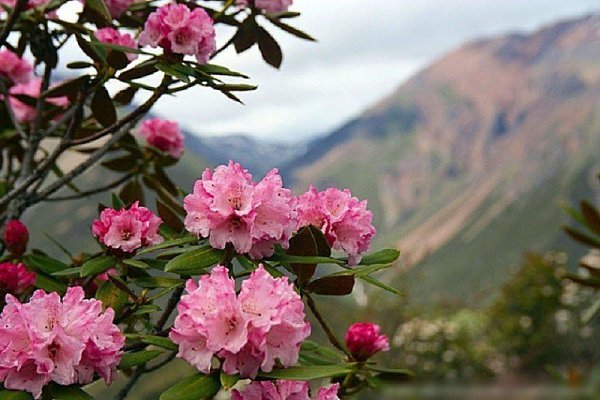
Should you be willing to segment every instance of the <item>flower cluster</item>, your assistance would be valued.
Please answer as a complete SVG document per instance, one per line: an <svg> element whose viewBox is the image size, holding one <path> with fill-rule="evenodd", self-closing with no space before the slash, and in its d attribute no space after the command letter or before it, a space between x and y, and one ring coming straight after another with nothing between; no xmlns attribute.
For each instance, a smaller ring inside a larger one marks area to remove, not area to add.
<svg viewBox="0 0 600 400"><path fill-rule="evenodd" d="M36 115L36 108L25 103L19 100L14 96L19 95L25 95L37 99L40 95L42 84L42 79L36 77L25 83L20 83L11 87L9 91L10 96L9 101L16 118L20 123L33 121ZM69 103L67 97L54 97L46 99L47 102L59 107L66 107Z"/></svg>
<svg viewBox="0 0 600 400"><path fill-rule="evenodd" d="M249 2L252 2L255 7L267 13L279 13L287 11L294 1L292 0L237 0L236 4L239 6L246 7L249 5Z"/></svg>
<svg viewBox="0 0 600 400"><path fill-rule="evenodd" d="M278 243L286 248L295 225L293 214L293 199L290 190L283 188L281 178L275 169L271 171L258 183L253 183L251 175L238 164L230 161L229 166L219 166L213 172L209 169L205 170L201 179L196 182L192 193L184 198L184 207L187 212L185 224L187 230L199 236L206 237L210 236L210 242L213 247L222 249L231 242L238 253L249 253L255 258L273 255L273 246Z"/></svg>
<svg viewBox="0 0 600 400"><path fill-rule="evenodd" d="M137 44L133 37L128 33L120 33L117 29L109 27L99 29L94 33L96 37L100 42L108 44L113 44L134 49L137 49ZM130 61L137 59L137 54L133 53L126 53L127 59Z"/></svg>
<svg viewBox="0 0 600 400"><path fill-rule="evenodd" d="M21 221L17 220L10 220L6 225L3 234L2 239L5 245L9 252L17 256L21 255L25 252L29 238L29 233L27 228Z"/></svg>
<svg viewBox="0 0 600 400"><path fill-rule="evenodd" d="M0 263L0 293L9 293L19 295L31 288L35 282L37 276L32 272L31 272L21 263L16 264L8 262Z"/></svg>
<svg viewBox="0 0 600 400"><path fill-rule="evenodd" d="M62 385L91 383L96 372L109 384L115 379L116 367L122 356L121 349L124 343L124 337L113 323L114 312L110 307L103 313L101 301L84 299L84 290L80 287L70 287L62 300L57 293L47 294L40 290L35 292L28 303L21 304L14 296L6 295L7 304L0 316L0 380L5 388L30 392L37 399L41 397L43 386L52 381Z"/></svg>
<svg viewBox="0 0 600 400"><path fill-rule="evenodd" d="M108 247L130 253L143 246L148 246L160 243L164 240L158 232L162 220L148 209L135 202L129 209L116 210L111 208L107 208L102 211L99 219L93 221L92 228L92 234L102 243Z"/></svg>
<svg viewBox="0 0 600 400"><path fill-rule="evenodd" d="M50 0L28 0L26 6L26 8L31 8L40 7L44 6L50 2ZM17 1L18 0L0 0L0 4L7 6L11 8L15 8ZM4 8L0 7L0 15L5 12Z"/></svg>
<svg viewBox="0 0 600 400"><path fill-rule="evenodd" d="M375 354L380 351L389 351L389 341L387 336L380 333L380 328L378 325L371 323L355 323L350 326L345 336L346 346L354 358L358 361L364 361Z"/></svg>
<svg viewBox="0 0 600 400"><path fill-rule="evenodd" d="M220 266L215 267L209 275L201 276L197 284L192 278L186 284L187 294L182 297L178 307L178 315L169 336L179 347L178 355L203 372L208 373L211 367L211 360L215 355L223 359L223 370L230 375L238 373L243 377L255 377L260 369L267 372L271 371L277 359L285 368L297 363L301 342L310 335L310 325L305 319L304 306L299 296L286 278L273 278L261 265L242 284L240 294L236 296L234 280L229 277L227 268Z"/></svg>
<svg viewBox="0 0 600 400"><path fill-rule="evenodd" d="M311 186L308 191L300 196L297 200L296 209L299 227L313 225L321 229L330 244L334 249L346 252L349 256L349 264L357 264L360 260L360 254L369 249L372 237L376 234L376 230L372 224L372 213L367 208L367 200L360 201L347 190L340 190L336 188L329 188L324 191L318 192L315 187Z"/></svg>
<svg viewBox="0 0 600 400"><path fill-rule="evenodd" d="M32 64L28 62L9 50L0 50L0 75L8 79L14 83L19 83L23 84L28 82L31 78L33 69Z"/></svg>
<svg viewBox="0 0 600 400"><path fill-rule="evenodd" d="M156 148L161 151L166 153L175 158L179 158L182 154L184 149L184 137L179 128L177 122L155 118L144 121L138 130L138 134L145 139L148 145Z"/></svg>
<svg viewBox="0 0 600 400"><path fill-rule="evenodd" d="M242 391L232 390L232 400L311 400L309 395L310 387L308 382L298 381L279 380L274 382L266 381L255 381L246 386ZM314 400L339 400L337 393L339 388L339 384L335 384L325 388L320 388Z"/></svg>
<svg viewBox="0 0 600 400"><path fill-rule="evenodd" d="M149 15L139 39L139 43L144 46L149 45L153 47L162 47L165 51L174 53L195 55L199 63L206 63L216 50L215 31L211 17L201 8L189 9L186 5L172 3L160 7L154 12Z"/></svg>

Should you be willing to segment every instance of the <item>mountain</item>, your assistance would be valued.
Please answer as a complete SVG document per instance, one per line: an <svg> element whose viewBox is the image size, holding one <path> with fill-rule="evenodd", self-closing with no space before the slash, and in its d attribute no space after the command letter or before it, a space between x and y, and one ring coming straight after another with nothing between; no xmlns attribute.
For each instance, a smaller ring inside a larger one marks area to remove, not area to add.
<svg viewBox="0 0 600 400"><path fill-rule="evenodd" d="M261 176L274 167L280 167L304 152L307 144L303 143L295 143L275 142L256 139L246 135L236 134L224 136L201 136L188 134L186 138L186 149L198 155L213 165L226 164L230 159L238 162L257 176Z"/></svg>
<svg viewBox="0 0 600 400"><path fill-rule="evenodd" d="M393 93L332 133L309 144L305 154L289 162L283 170L300 191L312 182L323 188L332 185L349 187L359 197L368 199L380 232L379 244L395 245L402 250L408 274L387 276L391 280L410 280L411 291L424 299L434 295L439 299L477 304L491 293L506 276L510 265L518 262L523 250L576 249L559 231L563 213L558 204L596 195L600 192L595 177L600 168L600 16L593 15L551 25L529 34L518 33L471 42L444 56L406 82Z"/></svg>

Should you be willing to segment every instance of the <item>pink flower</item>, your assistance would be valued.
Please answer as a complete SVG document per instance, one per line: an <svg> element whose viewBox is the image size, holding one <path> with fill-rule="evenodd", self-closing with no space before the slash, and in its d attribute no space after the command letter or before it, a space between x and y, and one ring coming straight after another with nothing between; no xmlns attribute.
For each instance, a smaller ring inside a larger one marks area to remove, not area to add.
<svg viewBox="0 0 600 400"><path fill-rule="evenodd" d="M268 13L279 13L287 11L292 4L294 0L254 0L253 2L255 7ZM237 0L236 4L239 6L246 7L253 1L251 0Z"/></svg>
<svg viewBox="0 0 600 400"><path fill-rule="evenodd" d="M203 8L189 9L186 5L171 3L160 7L154 12L150 14L141 33L139 43L144 46L161 47L168 52L195 55L199 63L206 63L216 49L215 32L212 20Z"/></svg>
<svg viewBox="0 0 600 400"><path fill-rule="evenodd" d="M4 388L29 392L37 399L41 397L43 386L52 381L62 385L91 383L96 372L109 384L114 380L117 366L123 354L121 349L124 344L124 338L117 326L113 324L114 312L110 307L102 313L102 303L96 299L85 300L82 287L70 287L62 300L57 293L47 294L40 290L35 292L28 303L21 304L13 295L6 295L6 305L0 316L0 382L4 383Z"/></svg>
<svg viewBox="0 0 600 400"><path fill-rule="evenodd" d="M50 2L50 0L29 0L27 3L26 8L31 8L40 7L44 6ZM14 8L16 4L16 0L0 0L0 4L6 5L7 6L11 8ZM0 15L5 11L4 9L0 7Z"/></svg>
<svg viewBox="0 0 600 400"><path fill-rule="evenodd" d="M5 293L9 293L19 295L31 288L35 282L36 278L36 275L28 270L22 263L15 264L8 262L0 263L0 292Z"/></svg>
<svg viewBox="0 0 600 400"><path fill-rule="evenodd" d="M208 237L212 247L224 249L227 243L232 243L238 253L248 253L255 258L272 255L274 250L273 245L278 244L287 247L294 225L291 191L283 188L281 178L275 169L269 172L262 181L256 184L252 181L252 176L238 164L231 161L228 166L219 166L213 171L206 169L200 180L196 181L193 192L184 199L184 207L187 212L185 223L186 229L198 236Z"/></svg>
<svg viewBox="0 0 600 400"><path fill-rule="evenodd" d="M376 231L372 224L372 214L367 208L367 201L360 201L352 195L350 191L331 188L319 193L312 185L308 191L298 198L296 209L299 228L308 225L314 225L322 230L329 243L334 249L346 252L349 256L349 264L354 265L360 262L360 254L370 249L371 238L375 235Z"/></svg>
<svg viewBox="0 0 600 400"><path fill-rule="evenodd" d="M304 381L299 381L279 380L277 381L254 381L247 385L242 391L236 390L232 390L232 400L310 400L309 392L310 388L309 383ZM320 388L314 400L339 400L337 393L340 384L336 384L326 388Z"/></svg>
<svg viewBox="0 0 600 400"><path fill-rule="evenodd" d="M14 95L25 95L37 99L40 95L40 93L42 82L41 78L32 78L28 83L22 83L12 86L9 91L9 95L13 95L9 99L9 103L12 108L16 118L20 122L30 122L34 120L36 113L35 107L29 105L17 99ZM67 97L56 97L54 98L48 98L47 102L59 107L66 107L69 103Z"/></svg>
<svg viewBox="0 0 600 400"><path fill-rule="evenodd" d="M340 386L338 383L331 385L328 387L324 387L320 388L317 394L317 396L315 400L340 400L337 394Z"/></svg>
<svg viewBox="0 0 600 400"><path fill-rule="evenodd" d="M8 50L0 50L0 75L7 78L14 83L26 84L31 79L33 68L31 64L14 53Z"/></svg>
<svg viewBox="0 0 600 400"><path fill-rule="evenodd" d="M109 208L103 210L100 215L100 218L94 221L92 225L92 234L99 239L100 242L109 247L127 252L132 252L141 247L161 243L163 239L158 232L162 220L145 207L139 205L137 201L128 209L117 210Z"/></svg>
<svg viewBox="0 0 600 400"><path fill-rule="evenodd" d="M118 45L125 47L128 47L133 49L137 49L137 44L133 38L129 33L121 33L115 29L110 27L108 27L99 29L94 33L99 42ZM126 53L127 59L130 61L137 59L137 54L133 53Z"/></svg>
<svg viewBox="0 0 600 400"><path fill-rule="evenodd" d="M17 255L21 255L25 252L29 238L29 233L27 228L21 221L17 220L10 220L6 225L2 238L6 247L12 254Z"/></svg>
<svg viewBox="0 0 600 400"><path fill-rule="evenodd" d="M359 361L364 361L375 354L380 351L389 351L389 344L388 337L385 335L380 333L380 327L374 323L355 323L349 327L345 337L346 346L355 359Z"/></svg>
<svg viewBox="0 0 600 400"><path fill-rule="evenodd" d="M109 10L112 17L115 18L119 18L129 7L135 0L104 0L106 5Z"/></svg>
<svg viewBox="0 0 600 400"><path fill-rule="evenodd" d="M154 118L143 122L139 128L138 133L141 137L145 138L148 145L156 148L168 154L174 158L178 158L182 155L184 146L183 145L184 137L179 128L177 122Z"/></svg>
<svg viewBox="0 0 600 400"><path fill-rule="evenodd" d="M215 267L209 275L201 276L198 284L190 279L186 285L187 294L182 297L178 307L178 315L169 336L179 347L178 356L184 359L204 373L210 372L212 358L216 355L224 360L223 369L228 374L240 373L243 377L255 377L259 370L271 371L276 359L286 368L297 362L301 342L310 335L310 324L305 321L304 306L300 298L286 278L272 278L261 265L242 285L241 293L236 297L234 280L229 277L227 268L220 266Z"/></svg>

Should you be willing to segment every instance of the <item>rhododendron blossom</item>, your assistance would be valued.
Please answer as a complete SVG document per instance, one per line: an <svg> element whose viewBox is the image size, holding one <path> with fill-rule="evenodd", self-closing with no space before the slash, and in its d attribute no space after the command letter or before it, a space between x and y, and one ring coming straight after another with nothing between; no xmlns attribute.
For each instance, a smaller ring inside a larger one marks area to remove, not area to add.
<svg viewBox="0 0 600 400"><path fill-rule="evenodd" d="M29 82L32 76L33 67L30 63L9 50L0 50L0 76L7 78L14 83L19 83L23 84Z"/></svg>
<svg viewBox="0 0 600 400"><path fill-rule="evenodd" d="M294 0L237 0L236 4L244 7L249 5L249 3L253 3L255 7L268 13L279 13L287 11L292 4Z"/></svg>
<svg viewBox="0 0 600 400"><path fill-rule="evenodd" d="M282 187L282 180L275 169L269 172L262 181L256 184L252 181L252 176L238 164L230 161L228 166L219 166L213 171L206 169L199 180L195 183L193 193L184 198L184 207L187 213L185 224L187 230L201 237L208 237L212 247L223 249L230 242L238 253L249 253L255 258L265 257L273 254L275 244L279 244L286 249L295 223L293 217L293 199L289 190Z"/></svg>
<svg viewBox="0 0 600 400"><path fill-rule="evenodd" d="M297 362L301 342L310 335L310 324L305 321L304 306L300 298L286 278L274 278L266 272L261 264L243 283L239 296L235 295L235 281L229 277L227 268L220 266L215 267L209 275L201 276L197 284L192 278L186 284L187 294L182 297L178 307L178 315L169 336L179 347L178 356L184 359L204 373L210 372L212 358L216 355L224 360L223 369L228 374L240 373L242 377L255 377L259 370L271 371L276 359L284 366L289 367Z"/></svg>
<svg viewBox="0 0 600 400"><path fill-rule="evenodd" d="M46 5L51 1L49 0L28 0L26 4L26 8L30 8L41 7ZM17 0L0 0L0 4L6 5L7 6L11 8L14 8L17 2ZM4 8L0 7L0 15L5 12Z"/></svg>
<svg viewBox="0 0 600 400"><path fill-rule="evenodd" d="M250 383L242 391L236 390L232 390L232 400L310 400L310 386L308 382L300 381L279 380L274 382L268 381L255 381ZM340 384L336 384L326 388L320 388L314 400L339 400L337 393Z"/></svg>
<svg viewBox="0 0 600 400"><path fill-rule="evenodd" d="M296 208L298 223L298 227L313 225L321 229L330 244L334 249L346 252L349 256L349 264L354 265L360 261L360 254L370 249L371 240L377 231L372 224L372 213L367 208L367 200L360 201L347 190L341 190L334 188L330 188L324 191L319 192L312 185L307 192L298 197Z"/></svg>
<svg viewBox="0 0 600 400"><path fill-rule="evenodd" d="M35 77L27 83L23 83L12 86L9 91L9 103L15 115L16 119L20 122L29 122L33 121L36 115L36 111L34 107L23 102L14 97L16 95L25 95L34 98L39 98L43 79ZM46 102L59 107L66 107L69 103L67 97L54 97L46 99Z"/></svg>
<svg viewBox="0 0 600 400"><path fill-rule="evenodd" d="M387 336L380 333L380 329L379 325L371 323L355 323L349 327L345 337L346 346L355 359L359 361L363 361L380 351L389 351L389 341Z"/></svg>
<svg viewBox="0 0 600 400"><path fill-rule="evenodd" d="M9 293L18 295L28 290L35 283L36 277L35 273L30 271L21 263L16 264L9 262L0 263L0 293Z"/></svg>
<svg viewBox="0 0 600 400"><path fill-rule="evenodd" d="M160 7L154 12L149 15L139 39L139 43L144 46L161 47L168 52L183 54L195 55L199 63L206 63L216 50L215 33L213 21L203 8L197 8L190 10L187 5L171 3Z"/></svg>
<svg viewBox="0 0 600 400"><path fill-rule="evenodd" d="M129 7L135 0L104 0L105 3L110 13L113 18L119 18Z"/></svg>
<svg viewBox="0 0 600 400"><path fill-rule="evenodd" d="M10 220L6 225L3 234L2 239L7 249L13 254L17 255L21 255L25 252L29 238L29 233L27 228L21 221L17 220Z"/></svg>
<svg viewBox="0 0 600 400"><path fill-rule="evenodd" d="M0 380L7 389L20 390L29 392L37 399L41 397L43 386L52 381L61 385L86 384L93 381L94 373L100 375L108 385L114 380L117 366L122 356L121 348L124 344L124 338L117 326L113 324L114 313L111 307L102 312L102 303L96 299L85 300L82 287L70 287L62 300L57 293L46 293L40 290L35 292L28 303L21 304L13 295L6 295L6 305L0 316Z"/></svg>
<svg viewBox="0 0 600 400"><path fill-rule="evenodd" d="M99 29L94 33L99 42L110 44L113 44L134 49L137 49L137 44L133 37L128 33L121 33L115 29L110 27L108 27ZM137 59L137 54L133 53L125 53L128 60L131 61Z"/></svg>
<svg viewBox="0 0 600 400"><path fill-rule="evenodd" d="M145 139L148 145L156 148L166 153L175 158L178 158L182 155L184 147L184 137L180 130L177 122L165 120L159 118L155 118L144 121L138 130L138 134Z"/></svg>
<svg viewBox="0 0 600 400"><path fill-rule="evenodd" d="M136 202L128 209L115 210L111 208L107 208L102 211L99 219L95 220L92 225L92 232L94 236L98 238L101 243L111 248L118 249L125 252L132 252L140 247L154 245L162 242L163 239L158 232L162 220L148 209Z"/></svg>

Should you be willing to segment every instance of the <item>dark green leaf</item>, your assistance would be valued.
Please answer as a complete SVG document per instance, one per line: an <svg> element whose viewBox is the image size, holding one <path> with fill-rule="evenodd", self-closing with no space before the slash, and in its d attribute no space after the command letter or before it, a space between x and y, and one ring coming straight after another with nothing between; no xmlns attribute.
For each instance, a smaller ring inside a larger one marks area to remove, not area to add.
<svg viewBox="0 0 600 400"><path fill-rule="evenodd" d="M343 376L353 372L353 364L340 364L338 365L303 366L298 366L285 369L275 369L268 373L260 372L258 376L265 378L295 380L309 380Z"/></svg>
<svg viewBox="0 0 600 400"><path fill-rule="evenodd" d="M43 290L47 292L52 292L65 293L67 289L67 285L51 277L45 275L41 273L36 275L35 287Z"/></svg>
<svg viewBox="0 0 600 400"><path fill-rule="evenodd" d="M374 253L370 253L363 256L361 260L360 265L385 264L390 264L397 260L400 255L399 251L395 249L384 249Z"/></svg>
<svg viewBox="0 0 600 400"><path fill-rule="evenodd" d="M144 269L148 269L150 267L144 262L139 260L131 259L125 259L121 261L125 264L136 268Z"/></svg>
<svg viewBox="0 0 600 400"><path fill-rule="evenodd" d="M256 22L252 16L250 16L239 26L238 30L235 35L233 40L234 48L238 54L243 52L247 50L253 46L256 42L258 33L258 26Z"/></svg>
<svg viewBox="0 0 600 400"><path fill-rule="evenodd" d="M169 261L165 267L165 271L185 275L196 275L204 272L205 269L220 262L223 257L223 250L214 249L209 247L207 248L199 249L182 254Z"/></svg>
<svg viewBox="0 0 600 400"><path fill-rule="evenodd" d="M331 254L331 250L322 232L317 228L313 226L308 226L303 228L291 238L289 248L287 251L287 256L329 257ZM315 273L317 262L305 261L295 262L295 261L286 260L291 263L292 272L297 276L299 285L302 286L308 282Z"/></svg>
<svg viewBox="0 0 600 400"><path fill-rule="evenodd" d="M126 68L129 63L129 60L126 54L122 52L114 50L110 50L106 58L107 64L116 70L120 70Z"/></svg>
<svg viewBox="0 0 600 400"><path fill-rule="evenodd" d="M79 387L75 386L63 386L53 383L48 386L48 390L54 400L93 400L94 398Z"/></svg>
<svg viewBox="0 0 600 400"><path fill-rule="evenodd" d="M137 166L135 157L131 155L120 157L105 161L101 163L102 166L108 169L115 171L121 172L125 172L133 170Z"/></svg>
<svg viewBox="0 0 600 400"><path fill-rule="evenodd" d="M107 90L103 86L96 89L91 102L91 107L92 113L94 117L102 126L107 127L115 123L117 119L116 111L113 103Z"/></svg>
<svg viewBox="0 0 600 400"><path fill-rule="evenodd" d="M212 399L219 391L221 387L220 379L218 375L213 373L212 375L197 374L184 379L161 394L158 400L197 400Z"/></svg>
<svg viewBox="0 0 600 400"><path fill-rule="evenodd" d="M309 283L307 288L310 292L321 295L341 296L350 294L353 289L355 281L355 277L351 275L341 275L339 276L328 276L317 279Z"/></svg>
<svg viewBox="0 0 600 400"><path fill-rule="evenodd" d="M140 278L136 278L132 282L141 287L146 288L156 288L160 287L167 288L171 288L183 285L183 281L179 279L162 277L144 277Z"/></svg>
<svg viewBox="0 0 600 400"><path fill-rule="evenodd" d="M79 277L81 272L81 268L80 267L76 267L74 268L70 268L52 273L51 275L55 277Z"/></svg>
<svg viewBox="0 0 600 400"><path fill-rule="evenodd" d="M197 242L198 238L194 236L186 236L179 238L165 241L157 245L151 246L144 249L138 252L138 255L144 254L168 248L182 245L190 243Z"/></svg>
<svg viewBox="0 0 600 400"><path fill-rule="evenodd" d="M73 100L77 95L83 86L87 84L89 80L89 75L84 75L77 78L65 81L47 90L43 95L44 98L50 98L66 96Z"/></svg>
<svg viewBox="0 0 600 400"><path fill-rule="evenodd" d="M142 305L136 308L134 312L133 311L133 315L141 315L148 314L161 311L161 308L154 304L145 304L147 305Z"/></svg>
<svg viewBox="0 0 600 400"><path fill-rule="evenodd" d="M126 353L123 357L117 369L127 369L136 366L144 364L161 355L164 352L161 350L146 350L133 353Z"/></svg>
<svg viewBox="0 0 600 400"><path fill-rule="evenodd" d="M28 255L24 258L24 262L27 267L31 269L44 272L48 274L52 274L56 272L68 269L69 267L68 265L60 261L43 254L32 254Z"/></svg>
<svg viewBox="0 0 600 400"><path fill-rule="evenodd" d="M405 369L401 369L381 368L373 366L369 366L368 368L373 371L377 372L377 378L383 381L392 382L404 382L411 379L415 376L413 372L409 370Z"/></svg>
<svg viewBox="0 0 600 400"><path fill-rule="evenodd" d="M100 274L109 269L115 267L117 260L112 256L103 256L91 259L84 263L81 267L81 272L80 276L83 277Z"/></svg>
<svg viewBox="0 0 600 400"><path fill-rule="evenodd" d="M231 389L240 379L240 376L236 374L237 375L229 375L221 371L220 376L220 381L223 388L227 390Z"/></svg>
<svg viewBox="0 0 600 400"><path fill-rule="evenodd" d="M93 66L94 65L88 62L72 62L65 65L70 69L83 69L88 68Z"/></svg>
<svg viewBox="0 0 600 400"><path fill-rule="evenodd" d="M586 234L576 229L569 227L563 227L564 231L575 240L579 242L595 248L600 248L600 240Z"/></svg>
<svg viewBox="0 0 600 400"><path fill-rule="evenodd" d="M127 105L131 103L132 102L135 95L139 89L131 86L127 88L120 91L115 95L113 99L114 101L123 105Z"/></svg>
<svg viewBox="0 0 600 400"><path fill-rule="evenodd" d="M181 232L183 230L184 226L183 222L173 210L168 206L156 198L156 202L157 210L158 214L165 224L177 232Z"/></svg>
<svg viewBox="0 0 600 400"><path fill-rule="evenodd" d="M0 400L33 400L33 397L29 393L17 391L8 390L4 389L5 390L0 390Z"/></svg>
<svg viewBox="0 0 600 400"><path fill-rule="evenodd" d="M584 200L580 203L583 216L585 218L586 224L589 228L597 234L600 235L600 214L596 208L589 202Z"/></svg>
<svg viewBox="0 0 600 400"><path fill-rule="evenodd" d="M157 71L156 65L157 61L150 61L152 62L143 63L137 66L122 72L119 76L120 80L129 81L147 76L153 74Z"/></svg>
<svg viewBox="0 0 600 400"><path fill-rule="evenodd" d="M93 60L99 63L104 64L105 62L105 58L106 54L100 51L96 48L92 46L89 42L79 35L76 35L76 40L79 46L85 54Z"/></svg>
<svg viewBox="0 0 600 400"><path fill-rule="evenodd" d="M260 52L263 58L267 63L276 68L280 68L283 58L282 50L279 45L273 37L263 28L259 27L258 29L257 40Z"/></svg>
<svg viewBox="0 0 600 400"><path fill-rule="evenodd" d="M106 5L103 0L85 0L85 3L89 8L93 10L99 15L108 23L112 22L112 18L108 9Z"/></svg>
<svg viewBox="0 0 600 400"><path fill-rule="evenodd" d="M271 16L267 16L268 20L281 29L297 37L305 40L317 42L314 38L308 34L298 29L286 24L275 18Z"/></svg>
<svg viewBox="0 0 600 400"><path fill-rule="evenodd" d="M402 292L384 283L377 279L367 275L365 276L361 276L358 278L372 285L380 288L391 293L402 296L403 294Z"/></svg>
<svg viewBox="0 0 600 400"><path fill-rule="evenodd" d="M144 193L143 189L141 185L137 180L133 179L123 186L123 187L119 193L119 197L122 199L125 204L131 204L138 200L142 204L144 204Z"/></svg>

